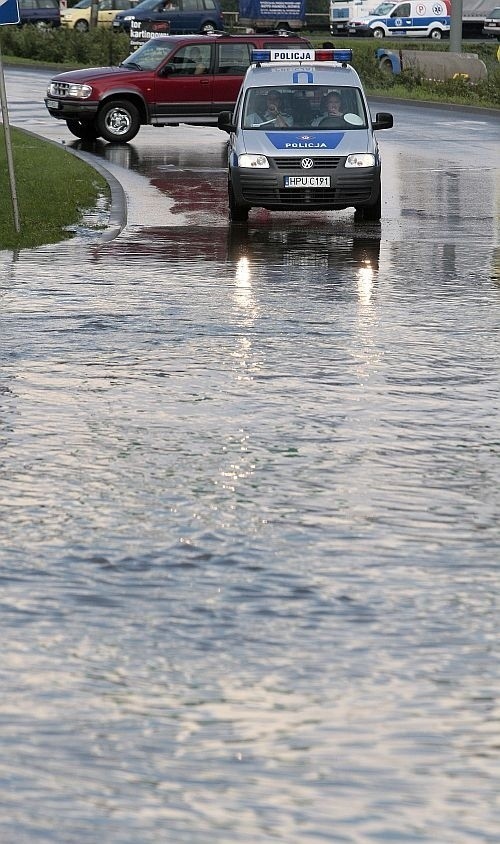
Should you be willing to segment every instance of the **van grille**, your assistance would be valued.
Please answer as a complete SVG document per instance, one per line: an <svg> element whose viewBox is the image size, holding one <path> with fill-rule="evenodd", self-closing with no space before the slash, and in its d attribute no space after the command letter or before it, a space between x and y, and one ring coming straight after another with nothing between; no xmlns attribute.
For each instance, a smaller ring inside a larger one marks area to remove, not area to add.
<svg viewBox="0 0 500 844"><path fill-rule="evenodd" d="M329 156L321 157L313 157L308 155L306 150L302 156L286 157L275 158L274 161L277 168L281 170L302 170L301 163L302 158L307 157L307 158L311 157L313 162L313 170L337 169L342 157L333 157Z"/></svg>

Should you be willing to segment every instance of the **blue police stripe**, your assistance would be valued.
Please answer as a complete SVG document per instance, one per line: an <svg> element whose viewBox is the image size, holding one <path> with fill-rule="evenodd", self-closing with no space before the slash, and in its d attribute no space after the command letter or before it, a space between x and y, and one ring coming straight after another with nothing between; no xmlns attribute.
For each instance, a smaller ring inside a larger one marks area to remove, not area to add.
<svg viewBox="0 0 500 844"><path fill-rule="evenodd" d="M276 149L284 150L311 151L319 149L335 149L339 144L344 136L344 132L312 132L267 132L266 136Z"/></svg>

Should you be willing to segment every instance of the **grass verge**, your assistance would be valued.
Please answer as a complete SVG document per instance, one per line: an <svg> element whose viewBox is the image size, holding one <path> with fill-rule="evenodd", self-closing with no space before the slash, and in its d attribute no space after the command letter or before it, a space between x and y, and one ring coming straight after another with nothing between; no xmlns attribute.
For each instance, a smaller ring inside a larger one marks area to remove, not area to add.
<svg viewBox="0 0 500 844"><path fill-rule="evenodd" d="M11 138L21 231L17 234L15 230L6 152L4 127L0 124L0 245L0 249L31 248L45 244L60 242L74 235L69 229L81 222L85 212L95 207L100 197L109 197L109 188L105 179L86 163L62 148L11 127Z"/></svg>

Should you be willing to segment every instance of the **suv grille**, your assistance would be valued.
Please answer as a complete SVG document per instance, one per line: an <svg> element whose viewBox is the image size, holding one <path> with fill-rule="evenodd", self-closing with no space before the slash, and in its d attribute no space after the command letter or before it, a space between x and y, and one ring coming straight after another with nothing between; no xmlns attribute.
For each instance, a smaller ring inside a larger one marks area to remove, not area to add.
<svg viewBox="0 0 500 844"><path fill-rule="evenodd" d="M70 88L70 84L66 82L51 82L50 87L50 95L54 96L58 96L62 97L67 96L69 88Z"/></svg>

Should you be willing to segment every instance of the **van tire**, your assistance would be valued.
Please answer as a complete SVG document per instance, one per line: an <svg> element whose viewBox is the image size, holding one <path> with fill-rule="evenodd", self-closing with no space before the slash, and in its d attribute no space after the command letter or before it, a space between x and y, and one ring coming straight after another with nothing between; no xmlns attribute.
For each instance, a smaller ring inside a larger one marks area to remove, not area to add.
<svg viewBox="0 0 500 844"><path fill-rule="evenodd" d="M376 38L383 38L385 37L385 33L383 29L379 27L378 27L373 30L373 37Z"/></svg>
<svg viewBox="0 0 500 844"><path fill-rule="evenodd" d="M437 28L433 28L429 33L428 37L432 40L441 40L443 36L443 34L441 30Z"/></svg>
<svg viewBox="0 0 500 844"><path fill-rule="evenodd" d="M230 182L228 186L229 206L229 218L231 223L247 223L249 211L248 207L237 204L234 195Z"/></svg>
<svg viewBox="0 0 500 844"><path fill-rule="evenodd" d="M217 29L215 23L211 22L205 22L201 28L200 32L203 34L212 34L217 31Z"/></svg>
<svg viewBox="0 0 500 844"><path fill-rule="evenodd" d="M140 128L140 119L138 109L133 103L128 100L110 100L103 105L99 111L97 117L97 125L100 135L106 140L110 142L121 143L126 143L136 136Z"/></svg>
<svg viewBox="0 0 500 844"><path fill-rule="evenodd" d="M355 209L355 220L356 222L360 221L379 222L381 218L381 193L379 190L378 198L372 205L362 206L357 206Z"/></svg>

